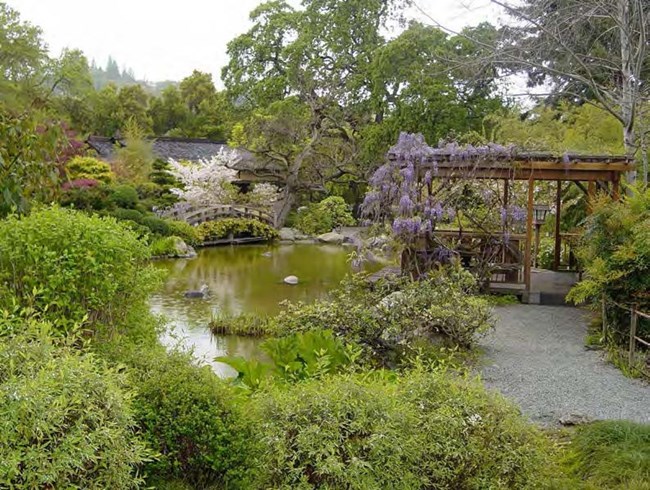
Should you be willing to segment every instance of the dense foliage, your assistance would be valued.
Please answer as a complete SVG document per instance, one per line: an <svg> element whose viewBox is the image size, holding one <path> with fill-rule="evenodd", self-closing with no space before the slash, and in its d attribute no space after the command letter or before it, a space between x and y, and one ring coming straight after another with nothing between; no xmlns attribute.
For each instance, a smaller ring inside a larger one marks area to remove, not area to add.
<svg viewBox="0 0 650 490"><path fill-rule="evenodd" d="M636 191L631 195L625 196L621 202L614 202L604 197L594 205L593 213L587 218L584 236L579 249L579 257L583 262L585 270L585 278L571 290L569 298L578 303L589 302L599 306L603 296L610 302L615 302L622 306L634 305L642 311L650 311L650 299L647 294L650 289L650 191ZM626 341L629 329L629 312L608 302L607 314L614 328L614 340L618 342ZM650 336L650 325L642 321L639 326L639 333L643 336Z"/></svg>
<svg viewBox="0 0 650 490"><path fill-rule="evenodd" d="M65 345L56 344L48 335L48 325L21 324L22 333L1 338L0 347L0 458L0 487L21 489L54 488L131 489L143 483L137 469L153 455L137 434L136 422L130 401L132 395L124 373L108 367L105 362L93 355L77 351Z"/></svg>
<svg viewBox="0 0 650 490"><path fill-rule="evenodd" d="M258 220L241 218L228 218L226 219L205 222L199 225L197 230L199 235L203 241L209 241L223 239L231 237L235 238L250 237L260 237L266 240L272 240L278 238L278 233L273 227Z"/></svg>
<svg viewBox="0 0 650 490"><path fill-rule="evenodd" d="M650 426L626 421L601 421L578 428L563 462L574 482L574 488L596 489L600 488L638 490L647 489L650 481Z"/></svg>
<svg viewBox="0 0 650 490"><path fill-rule="evenodd" d="M216 485L220 488L248 488L245 483L254 477L255 471L251 460L254 456L255 439L248 424L243 420L237 398L231 387L221 380L206 366L198 367L189 354L178 352L165 353L162 346L135 345L119 357L121 361L127 363L131 369L133 386L136 392L132 402L135 419L144 440L159 456L145 467L148 478L156 481L183 480L198 489Z"/></svg>
<svg viewBox="0 0 650 490"><path fill-rule="evenodd" d="M270 380L276 381L281 380L292 382L310 378L319 378L326 375L340 372L355 362L361 351L351 346L347 346L329 330L319 330L293 334L278 338L268 339L261 345L261 349L268 355L270 362L260 362L254 359L250 361L240 357L220 357L215 360L228 364L238 372L236 383L248 389L258 389Z"/></svg>
<svg viewBox="0 0 650 490"><path fill-rule="evenodd" d="M439 372L416 372L395 377L388 375L346 375L299 383L293 386L278 386L255 397L255 418L265 421L260 435L264 445L262 467L266 469L260 488L325 488L374 489L459 488L472 489L495 488L530 488L536 480L546 455L543 442L539 434L520 420L515 409L501 400L486 394L481 387L472 382L454 380Z"/></svg>
<svg viewBox="0 0 650 490"><path fill-rule="evenodd" d="M429 277L417 283L406 280L376 284L372 288L361 276L344 282L340 288L331 292L330 299L318 301L309 304L297 303L287 303L284 308L272 321L272 331L289 332L317 331L331 329L334 333L347 341L363 348L365 357L384 363L392 363L418 339L424 337L452 346L470 347L477 338L491 327L489 307L485 300L471 294L476 284L471 274L456 265L429 272Z"/></svg>
<svg viewBox="0 0 650 490"><path fill-rule="evenodd" d="M356 223L351 213L349 207L342 197L335 196L331 196L319 202L312 204L305 210L300 211L295 222L295 227L304 233L310 235L322 234L343 226L352 226Z"/></svg>
<svg viewBox="0 0 650 490"><path fill-rule="evenodd" d="M74 181L78 179L90 179L103 182L109 184L113 181L114 177L109 164L107 163L92 157L77 156L68 161L66 164L67 175L70 181Z"/></svg>
<svg viewBox="0 0 650 490"><path fill-rule="evenodd" d="M58 208L39 210L24 218L12 217L0 222L0 308L10 311L20 307L27 312L50 320L60 328L65 330L81 326L92 331L101 326L119 326L133 306L141 304L156 285L156 274L146 262L150 255L148 247L132 232L125 229L114 220L101 218Z"/></svg>

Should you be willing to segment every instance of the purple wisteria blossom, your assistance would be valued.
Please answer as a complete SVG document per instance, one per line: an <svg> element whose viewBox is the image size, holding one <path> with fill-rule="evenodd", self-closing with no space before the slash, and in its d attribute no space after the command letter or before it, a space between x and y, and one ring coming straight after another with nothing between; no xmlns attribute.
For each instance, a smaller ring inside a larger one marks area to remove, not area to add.
<svg viewBox="0 0 650 490"><path fill-rule="evenodd" d="M525 221L527 217L527 213L525 209L519 206L513 205L510 209L510 215L512 216L513 220L517 222L521 222Z"/></svg>

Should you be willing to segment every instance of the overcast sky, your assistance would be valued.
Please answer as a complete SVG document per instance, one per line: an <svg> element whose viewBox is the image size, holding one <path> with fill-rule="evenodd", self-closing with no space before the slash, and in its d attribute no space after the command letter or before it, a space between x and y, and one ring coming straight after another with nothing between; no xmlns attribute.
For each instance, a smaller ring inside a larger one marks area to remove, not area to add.
<svg viewBox="0 0 650 490"><path fill-rule="evenodd" d="M250 28L248 16L251 10L263 1L257 0L109 0L7 0L8 4L20 12L23 19L41 27L51 54L58 55L63 47L82 49L87 57L103 66L108 56L113 56L122 67L126 66L134 70L136 77L150 81L179 80L188 75L195 69L212 73L215 80L220 86L220 68L227 63L226 45L234 37ZM495 10L489 6L489 0L419 0L419 5L443 25L456 29L486 20L495 21L497 17ZM424 20L415 10L408 15ZM300 1L289 1L296 6Z"/></svg>

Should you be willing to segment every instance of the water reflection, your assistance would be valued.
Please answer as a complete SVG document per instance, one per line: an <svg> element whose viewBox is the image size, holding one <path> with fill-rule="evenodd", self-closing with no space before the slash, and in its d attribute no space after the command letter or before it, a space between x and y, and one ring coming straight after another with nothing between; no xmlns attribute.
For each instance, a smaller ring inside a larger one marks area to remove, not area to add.
<svg viewBox="0 0 650 490"><path fill-rule="evenodd" d="M184 345L193 347L196 356L204 362L212 364L217 373L226 377L234 372L227 366L213 361L214 357L224 355L240 355L248 358L260 355L258 339L243 338L231 336L213 337L207 327L210 317L220 311L233 313L252 312L263 314L272 314L278 311L280 302L284 300L309 301L322 297L332 288L336 286L350 269L347 259L347 251L339 246L295 244L274 246L256 245L208 248L200 251L197 259L156 261L155 265L168 271L168 277L161 291L151 298L152 311L164 315L170 320L171 332L163 339L168 345L181 339ZM210 287L210 296L206 299L188 299L184 297L185 290L198 290L203 283ZM291 286L283 283L283 278L295 274L299 279L299 285Z"/></svg>

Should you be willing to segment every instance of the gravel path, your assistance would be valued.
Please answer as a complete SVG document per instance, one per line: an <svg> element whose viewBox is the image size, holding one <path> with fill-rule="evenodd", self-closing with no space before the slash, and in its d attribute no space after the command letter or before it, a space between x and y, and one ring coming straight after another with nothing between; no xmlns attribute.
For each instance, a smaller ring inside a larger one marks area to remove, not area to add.
<svg viewBox="0 0 650 490"><path fill-rule="evenodd" d="M629 419L650 424L650 387L642 381L626 378L614 367L603 360L601 352L586 350L584 343L587 328L585 313L577 308L527 305L516 305L495 308L497 327L480 343L486 352L485 365L482 370L482 377L488 388L494 389L518 403L524 413L534 421L547 426L559 424L559 419L575 415L592 419Z"/></svg>

